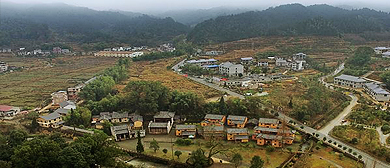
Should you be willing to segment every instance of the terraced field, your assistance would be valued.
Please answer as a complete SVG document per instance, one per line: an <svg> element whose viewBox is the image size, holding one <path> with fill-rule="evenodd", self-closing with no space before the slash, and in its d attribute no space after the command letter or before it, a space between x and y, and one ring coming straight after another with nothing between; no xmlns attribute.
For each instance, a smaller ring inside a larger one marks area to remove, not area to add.
<svg viewBox="0 0 390 168"><path fill-rule="evenodd" d="M98 58L90 56L76 57L63 57L51 59L37 58L27 58L4 56L0 56L0 61L4 61L8 63L12 66L24 66L25 68L21 71L14 72L0 75L0 104L12 105L22 107L38 107L47 104L50 99L50 93L60 90L64 90L69 87L76 85L76 84L87 80L108 67L112 66L116 61L116 59L108 58Z"/></svg>

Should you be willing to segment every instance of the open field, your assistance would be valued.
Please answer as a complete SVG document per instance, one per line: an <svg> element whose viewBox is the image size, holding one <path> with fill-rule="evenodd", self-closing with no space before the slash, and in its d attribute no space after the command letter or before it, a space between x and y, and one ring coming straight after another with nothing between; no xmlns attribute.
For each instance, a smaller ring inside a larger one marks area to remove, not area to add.
<svg viewBox="0 0 390 168"><path fill-rule="evenodd" d="M136 81L137 80L153 81L157 81L161 82L164 86L166 86L171 89L186 92L192 92L204 97L205 99L213 97L220 97L222 94L218 91L208 87L201 84L196 83L185 77L177 74L171 70L166 67L171 65L178 59L183 59L181 58L172 58L170 59L166 59L154 61L147 61L133 62L130 69L130 80ZM123 88L126 86L122 85L117 87Z"/></svg>
<svg viewBox="0 0 390 168"><path fill-rule="evenodd" d="M1 56L0 60L8 63L12 66L24 66L25 68L21 71L0 75L0 104L4 104L23 107L36 107L48 102L51 93L60 90L64 90L79 83L87 80L103 70L113 65L116 61L116 59L110 58L98 58L91 56L84 56L80 57L76 56L71 56L55 58L51 59L31 58Z"/></svg>
<svg viewBox="0 0 390 168"><path fill-rule="evenodd" d="M316 145L320 148L316 149L314 147L313 152L307 155L302 157L294 166L298 168L325 168L323 167L332 168L337 168L337 166L340 166L344 168L360 168L364 167L362 163L354 160L335 151L332 148L321 145Z"/></svg>

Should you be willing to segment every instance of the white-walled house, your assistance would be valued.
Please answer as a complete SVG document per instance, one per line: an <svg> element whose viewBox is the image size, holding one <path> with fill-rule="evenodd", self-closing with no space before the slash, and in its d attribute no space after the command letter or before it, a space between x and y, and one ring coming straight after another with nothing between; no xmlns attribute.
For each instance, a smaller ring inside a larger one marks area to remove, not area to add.
<svg viewBox="0 0 390 168"><path fill-rule="evenodd" d="M243 75L244 73L244 66L240 64L234 64L230 62L227 62L220 64L219 69L219 73L223 75L232 76L239 76L240 74Z"/></svg>
<svg viewBox="0 0 390 168"><path fill-rule="evenodd" d="M382 54L386 52L390 51L390 48L388 47L377 47L375 48L374 49L375 53L378 54Z"/></svg>
<svg viewBox="0 0 390 168"><path fill-rule="evenodd" d="M384 89L379 84L372 82L370 83L365 83L363 87L366 92L374 99L380 102L386 102L390 100L390 93Z"/></svg>
<svg viewBox="0 0 390 168"><path fill-rule="evenodd" d="M367 83L367 81L366 80L359 77L349 75L345 75L343 74L339 76L334 78L334 84L347 87L354 88L362 88L365 83Z"/></svg>

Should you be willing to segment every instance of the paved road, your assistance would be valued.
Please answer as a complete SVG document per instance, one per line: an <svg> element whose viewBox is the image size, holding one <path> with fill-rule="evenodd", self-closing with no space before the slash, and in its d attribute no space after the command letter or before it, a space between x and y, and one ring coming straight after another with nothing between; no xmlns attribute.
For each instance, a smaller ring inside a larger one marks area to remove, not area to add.
<svg viewBox="0 0 390 168"><path fill-rule="evenodd" d="M178 63L171 68L173 71L177 72L180 66L184 65L184 62L188 59L184 59Z"/></svg>
<svg viewBox="0 0 390 168"><path fill-rule="evenodd" d="M278 112L279 115L277 117L278 119L286 122L287 123L289 123L289 121L293 121L298 124L292 125L291 126L296 129L301 131L307 134L318 134L318 136L313 136L319 140L323 140L324 136L326 139L325 144L332 146L339 149L338 145L341 145L340 151L345 151L341 148L344 147L348 147L348 149L352 149L352 151L358 153L354 156L357 157L361 155L364 162L367 168L390 168L390 165L376 159L368 154L338 140L328 135L329 132L323 131L326 133L323 133L313 128L307 126L292 118L287 116L282 113ZM195 81L203 84L212 88L225 92L233 96L239 97L240 99L244 99L245 97L244 96L239 94L223 88L211 83L209 83L200 78L188 77L191 79ZM337 74L343 70L344 68L344 63L342 63L333 73L333 75ZM320 77L320 83L325 82ZM327 142L332 139L332 143ZM333 142L336 142L337 145L334 145ZM352 101L351 104L354 100L354 97ZM341 117L343 116L342 114Z"/></svg>
<svg viewBox="0 0 390 168"><path fill-rule="evenodd" d="M324 127L319 130L318 131L326 135L328 135L328 134L334 127L342 124L342 120L344 120L349 114L352 110L352 108L356 105L357 105L358 98L356 96L352 95L349 96L352 98L352 99L349 105L335 118L331 121Z"/></svg>
<svg viewBox="0 0 390 168"><path fill-rule="evenodd" d="M215 84L211 83L208 82L203 79L199 78L192 77L188 76L188 78L196 82L203 84L207 86L223 92L225 92L234 97L237 97L241 99L245 99L245 96L242 95L231 91L227 89L221 87Z"/></svg>
<svg viewBox="0 0 390 168"><path fill-rule="evenodd" d="M381 129L381 127L377 127L376 130L379 134L380 138L380 140L381 144L389 148L390 147L388 144L387 146L386 140L390 135L390 134L388 134L384 135Z"/></svg>
<svg viewBox="0 0 390 168"><path fill-rule="evenodd" d="M323 140L324 136L327 140L323 142L326 143L326 144L340 149L340 151L345 151L341 148L343 147L347 147L348 149L352 149L352 153L354 152L358 153L354 156L358 157L360 155L362 156L362 160L363 160L367 168L390 168L390 166L387 164L376 159L368 154L338 140L332 137L327 134L324 134L315 129L314 129L303 124L298 121L287 116L282 113L278 112L279 115L277 117L278 119L286 122L287 123L289 123L289 121L293 121L298 124L292 125L290 125L296 129L311 135L316 134L318 134L318 136L319 137L315 136L314 137L320 140ZM332 139L332 143L327 142ZM334 145L333 142L336 142L337 145ZM340 148L337 146L339 145L343 146Z"/></svg>

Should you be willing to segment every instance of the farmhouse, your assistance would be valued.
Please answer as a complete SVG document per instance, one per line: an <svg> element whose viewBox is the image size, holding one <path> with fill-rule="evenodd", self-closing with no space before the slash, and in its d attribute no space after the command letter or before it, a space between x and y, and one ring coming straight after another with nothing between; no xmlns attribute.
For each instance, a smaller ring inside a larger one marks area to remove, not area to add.
<svg viewBox="0 0 390 168"><path fill-rule="evenodd" d="M276 59L275 63L277 67L283 67L288 66L288 64L287 60L286 60L283 58L276 58Z"/></svg>
<svg viewBox="0 0 390 168"><path fill-rule="evenodd" d="M64 117L68 115L71 110L69 109L60 108L54 111L54 112L59 114Z"/></svg>
<svg viewBox="0 0 390 168"><path fill-rule="evenodd" d="M245 65L249 65L252 64L253 58L251 57L247 57L243 58L240 58L241 64Z"/></svg>
<svg viewBox="0 0 390 168"><path fill-rule="evenodd" d="M20 108L18 107L9 106L5 105L0 105L0 116L3 116L12 117L20 113Z"/></svg>
<svg viewBox="0 0 390 168"><path fill-rule="evenodd" d="M304 70L304 64L307 62L303 60L294 60L296 61L292 61L290 64L291 68L291 70L295 71L299 71Z"/></svg>
<svg viewBox="0 0 390 168"><path fill-rule="evenodd" d="M293 60L305 60L306 58L306 54L302 53L298 53L292 56Z"/></svg>
<svg viewBox="0 0 390 168"><path fill-rule="evenodd" d="M52 105L57 106L59 106L61 102L67 101L68 100L67 93L66 91L57 91L59 92L55 92L51 94L52 98Z"/></svg>
<svg viewBox="0 0 390 168"><path fill-rule="evenodd" d="M37 121L40 126L46 128L57 128L61 127L64 123L63 119L62 121L62 116L58 113L56 112L54 112L44 116L42 115L37 118Z"/></svg>
<svg viewBox="0 0 390 168"><path fill-rule="evenodd" d="M78 85L74 87L68 88L67 91L68 96L68 100L77 100L78 98L78 94L82 91L80 90L84 87L83 83L82 85Z"/></svg>
<svg viewBox="0 0 390 168"><path fill-rule="evenodd" d="M196 129L196 125L176 125L176 136L180 137L195 138L197 130Z"/></svg>
<svg viewBox="0 0 390 168"><path fill-rule="evenodd" d="M150 121L148 127L149 134L169 134L169 131L170 133L172 127L172 123L170 121L166 122L162 122L158 123L156 122Z"/></svg>
<svg viewBox="0 0 390 168"><path fill-rule="evenodd" d="M269 65L269 61L266 59L261 59L260 61L259 59L258 66L261 67L268 67Z"/></svg>
<svg viewBox="0 0 390 168"><path fill-rule="evenodd" d="M259 121L258 125L259 127L274 128L278 128L279 124L279 120L275 119L265 118L260 118Z"/></svg>
<svg viewBox="0 0 390 168"><path fill-rule="evenodd" d="M212 65L216 63L218 61L214 59L201 59L199 60L192 60L186 61L187 64L191 64L201 66L208 65Z"/></svg>
<svg viewBox="0 0 390 168"><path fill-rule="evenodd" d="M228 62L226 62L219 65L219 73L223 75L230 76L239 76L244 74L244 69L243 65L239 64L235 64Z"/></svg>
<svg viewBox="0 0 390 168"><path fill-rule="evenodd" d="M173 112L163 111L161 111L155 115L154 116L154 122L169 122L173 124L174 122L175 113Z"/></svg>
<svg viewBox="0 0 390 168"><path fill-rule="evenodd" d="M208 125L209 126L204 126L203 129L202 136L206 139L212 139L223 140L226 134L225 134L224 130L224 126Z"/></svg>
<svg viewBox="0 0 390 168"><path fill-rule="evenodd" d="M74 102L70 101L64 101L59 103L60 108L66 109L70 109L68 110L72 109L76 109L76 104Z"/></svg>
<svg viewBox="0 0 390 168"><path fill-rule="evenodd" d="M0 72L4 72L8 70L8 65L4 62L0 62Z"/></svg>
<svg viewBox="0 0 390 168"><path fill-rule="evenodd" d="M129 120L128 113L126 112L122 113L114 112L112 113L111 114L111 118L110 122L115 123L122 123L129 122Z"/></svg>
<svg viewBox="0 0 390 168"><path fill-rule="evenodd" d="M138 130L142 130L143 128L143 117L140 115L133 113L134 114L129 114L129 118L130 118L133 124L133 128L131 129Z"/></svg>
<svg viewBox="0 0 390 168"><path fill-rule="evenodd" d="M248 142L249 142L249 133L247 128L229 128L226 130L227 134L227 140L231 141Z"/></svg>
<svg viewBox="0 0 390 168"><path fill-rule="evenodd" d="M339 76L334 78L334 84L347 87L356 88L362 88L363 86L366 82L366 80L362 79L363 78L347 75L342 74L342 75Z"/></svg>
<svg viewBox="0 0 390 168"><path fill-rule="evenodd" d="M213 125L218 126L222 126L224 125L226 120L226 116L222 115L210 114L206 114L206 116L205 116L203 121L201 122L201 126L208 126Z"/></svg>
<svg viewBox="0 0 390 168"><path fill-rule="evenodd" d="M385 102L389 101L390 97L390 93L384 89L378 84L376 83L372 82L370 83L365 83L363 87L364 87L364 89L371 97L377 101L381 102Z"/></svg>
<svg viewBox="0 0 390 168"><path fill-rule="evenodd" d="M239 128L244 128L248 120L248 118L244 116L229 115L227 118L227 125L230 126L236 127Z"/></svg>
<svg viewBox="0 0 390 168"><path fill-rule="evenodd" d="M386 52L390 51L390 48L386 47L377 47L375 48L374 49L375 53L378 54L382 54Z"/></svg>

